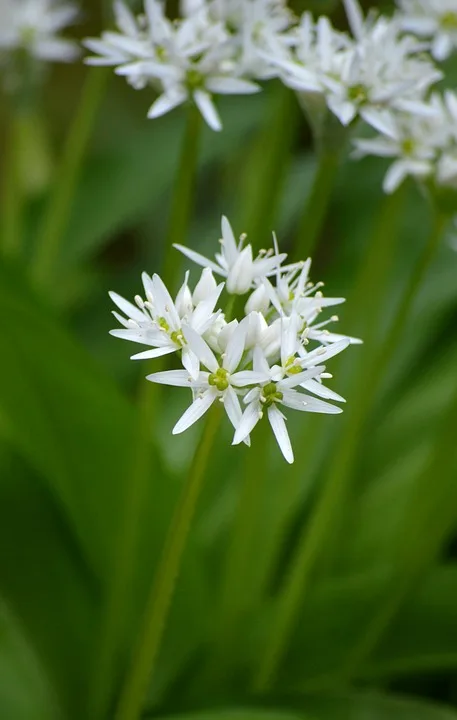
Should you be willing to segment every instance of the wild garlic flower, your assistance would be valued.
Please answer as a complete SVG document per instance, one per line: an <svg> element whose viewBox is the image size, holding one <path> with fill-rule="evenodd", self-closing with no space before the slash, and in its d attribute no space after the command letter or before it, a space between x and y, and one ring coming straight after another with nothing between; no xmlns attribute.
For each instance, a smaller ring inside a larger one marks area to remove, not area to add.
<svg viewBox="0 0 457 720"><path fill-rule="evenodd" d="M448 58L457 48L457 0L398 0L399 11L398 20L402 29L407 32L429 40L431 54L438 61L442 61Z"/></svg>
<svg viewBox="0 0 457 720"><path fill-rule="evenodd" d="M355 157L370 155L394 158L394 160L385 177L383 185L385 192L392 193L408 175L421 180L429 180L434 186L457 188L457 93L447 90L443 96L434 93L430 99L431 116L423 117L400 113L386 113L383 119L381 131L376 138L355 140Z"/></svg>
<svg viewBox="0 0 457 720"><path fill-rule="evenodd" d="M195 103L209 126L214 130L221 130L222 124L213 100L215 94L251 94L259 91L260 87L243 75L243 68L233 60L233 42L225 25L210 13L210 4L192 3L193 11L176 21L169 20L165 14L164 5L160 0L144 0L144 14L136 17L121 0L117 0L114 5L115 17L118 30L114 32L104 32L100 38L86 39L84 45L96 55L86 58L87 64L116 66L116 74L125 76L130 85L138 90L150 85L160 94L150 108L148 117L157 118L189 100Z"/></svg>
<svg viewBox="0 0 457 720"><path fill-rule="evenodd" d="M243 295L256 286L261 279L277 272L277 268L287 256L285 253L280 254L271 250L261 252L258 257L254 259L252 245L243 246L246 236L242 235L237 245L230 223L224 215L221 222L222 237L219 241L221 245L221 252L215 255L216 262L209 259L199 253L179 244L173 246L198 265L209 268L219 275L226 278L226 288L228 293Z"/></svg>
<svg viewBox="0 0 457 720"><path fill-rule="evenodd" d="M76 3L56 0L0 0L0 62L7 60L10 55L18 51L24 51L30 56L40 61L55 62L70 62L76 59L79 54L78 46L75 42L62 38L60 32L77 20L78 10Z"/></svg>
<svg viewBox="0 0 457 720"><path fill-rule="evenodd" d="M357 0L343 0L353 36L335 31L326 17L320 17L315 23L309 14L305 13L298 28L292 32L293 40L292 49L287 53L272 59L280 68L283 81L302 95L307 96L322 97L330 110L345 127L358 117L377 129L381 121L383 109L407 110L418 115L426 115L430 109L424 100L425 92L443 76L430 60L418 54L423 48L414 37L402 34L397 20L384 17L365 19Z"/></svg>
<svg viewBox="0 0 457 720"><path fill-rule="evenodd" d="M310 261L287 266L282 265L286 255L279 252L275 238L273 250L254 260L251 247L236 243L228 219L222 218L222 249L214 262L186 248L178 248L199 265L205 266L192 292L189 286L189 272L174 301L158 275L143 274L144 297L136 296L133 304L115 293L109 294L119 310L113 313L122 328L110 331L114 336L148 346L147 350L134 355L132 359L146 359L174 353L181 367L152 373L146 377L150 382L191 389L191 403L172 430L178 435L199 420L216 401L221 403L234 430L233 444L250 443L250 433L265 413L286 460L293 463L293 454L283 412L285 408L308 412L334 414L341 412L341 408L331 402L344 403L343 398L322 383L331 376L326 371L325 363L357 339L327 332L327 321L315 322L324 308L343 302L343 298L324 298L320 283L314 285L309 280ZM229 299L225 308L218 307L223 288L228 292L246 296L242 317L230 317L233 302ZM223 276L227 280L218 285L212 272Z"/></svg>

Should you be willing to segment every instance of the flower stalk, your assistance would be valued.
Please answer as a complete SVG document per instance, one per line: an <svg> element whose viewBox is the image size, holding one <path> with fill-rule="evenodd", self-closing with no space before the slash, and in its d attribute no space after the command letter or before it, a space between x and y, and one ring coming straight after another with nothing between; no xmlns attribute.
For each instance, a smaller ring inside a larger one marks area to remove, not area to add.
<svg viewBox="0 0 457 720"><path fill-rule="evenodd" d="M218 406L208 417L185 484L171 523L155 579L148 599L143 626L139 634L139 643L126 679L115 716L116 720L137 720L140 716L150 678L155 668L176 584L180 571L183 555L197 503L202 487L213 442L218 430L220 415Z"/></svg>
<svg viewBox="0 0 457 720"><path fill-rule="evenodd" d="M47 285L52 279L57 264L62 243L68 224L82 165L95 120L103 95L108 76L104 72L96 73L90 72L87 76L83 89L79 108L69 133L61 164L38 235L32 272L35 281L39 286Z"/></svg>

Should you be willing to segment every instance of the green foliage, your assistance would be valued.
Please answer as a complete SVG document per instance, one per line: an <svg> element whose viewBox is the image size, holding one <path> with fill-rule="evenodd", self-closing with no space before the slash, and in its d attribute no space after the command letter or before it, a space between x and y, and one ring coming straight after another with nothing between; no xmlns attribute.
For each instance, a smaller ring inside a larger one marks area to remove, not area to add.
<svg viewBox="0 0 457 720"><path fill-rule="evenodd" d="M254 439L253 449L231 448L227 430L218 430L196 516L186 547L143 717L187 720L457 720L457 570L455 544L457 525L456 370L457 362L455 252L444 240L373 397L367 362L383 339L430 228L430 212L415 187L406 188L397 223L387 217L381 189L382 164L369 159L359 164L344 159L318 240L312 277L325 276L329 295L346 294L348 307L341 309L342 330L367 327L367 345L349 349L348 365L335 363L334 389L348 396L344 417L290 419L297 460L293 468L284 467L269 434ZM182 394L169 388L147 395L148 363L131 364L125 345L110 337L109 288L133 297L139 288L141 270L160 270L184 120L180 109L155 122L145 120L143 103L113 80L107 91L71 204L52 282L37 288L33 281L33 254L50 189L40 198L25 198L23 253L0 263L0 715L7 720L90 720L95 697L102 711L92 720L110 720L141 635L147 598L198 437L199 428L174 438L170 428L182 409ZM281 89L275 86L261 95L221 101L225 128L220 135L203 130L195 200L187 244L204 251L219 235L220 214L233 215L236 232L249 228L253 245L264 246L275 227L282 247L291 247L317 171L305 119L291 117L290 136L285 135ZM255 682L285 604L283 593L326 482L339 437L346 437L347 422L358 428L345 491L337 496L322 545L308 564L303 594L299 592L290 634L276 672L260 694ZM384 218L380 229L393 231L383 279L355 301L354 291ZM49 110L50 137L58 138L65 131L65 108ZM251 509L247 524L236 510L243 490ZM49 88L58 97L66 80L57 73ZM369 401L359 428L353 420L365 395ZM240 523L242 545L232 534ZM378 296L381 313L372 306Z"/></svg>

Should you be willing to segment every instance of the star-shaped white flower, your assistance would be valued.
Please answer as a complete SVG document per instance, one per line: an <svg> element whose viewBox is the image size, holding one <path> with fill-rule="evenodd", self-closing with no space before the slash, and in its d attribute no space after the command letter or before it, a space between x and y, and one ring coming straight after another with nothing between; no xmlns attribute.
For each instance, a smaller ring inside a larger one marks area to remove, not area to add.
<svg viewBox="0 0 457 720"><path fill-rule="evenodd" d="M277 269L287 257L287 253L261 253L257 258L253 258L253 250L251 245L244 246L245 236L241 237L239 243L236 243L233 231L227 218L222 216L222 227L221 252L215 255L216 262L207 258L199 253L179 244L173 246L198 265L211 268L215 273L227 279L226 288L229 293L243 295L258 284L263 278L276 273Z"/></svg>
<svg viewBox="0 0 457 720"><path fill-rule="evenodd" d="M214 308L223 288L223 283L217 286L194 306L191 294L187 284L187 277L174 302L160 277L156 274L151 277L143 273L143 279L146 301L137 295L136 306L112 291L109 296L126 317L116 312L112 313L124 328L110 331L113 336L153 347L153 349L135 354L132 359L139 360L155 358L178 351L182 353L182 362L188 373L194 379L198 378L200 367L198 357L187 342L184 328L188 327L201 334L208 331L217 318Z"/></svg>
<svg viewBox="0 0 457 720"><path fill-rule="evenodd" d="M148 380L156 383L182 387L191 387L194 393L194 400L173 428L173 434L179 434L185 431L205 414L214 402L218 399L222 402L228 417L235 429L238 427L242 414L237 392L241 388L264 381L268 378L265 373L251 370L239 370L245 348L246 330L245 325L239 324L233 333L229 341L221 363L219 363L211 349L202 337L190 327L185 327L183 331L189 346L198 359L200 364L207 368L208 372L202 371L194 381L186 370L177 370L154 373L147 376ZM246 441L249 432L241 439Z"/></svg>

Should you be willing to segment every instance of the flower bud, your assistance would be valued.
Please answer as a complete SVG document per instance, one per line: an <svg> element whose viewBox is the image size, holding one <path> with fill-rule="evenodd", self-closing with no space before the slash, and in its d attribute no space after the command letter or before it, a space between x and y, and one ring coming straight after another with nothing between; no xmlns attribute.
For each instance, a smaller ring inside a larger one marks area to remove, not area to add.
<svg viewBox="0 0 457 720"><path fill-rule="evenodd" d="M247 293L251 287L254 273L252 246L249 245L241 251L229 272L226 287L227 291L231 294L235 294L242 295Z"/></svg>
<svg viewBox="0 0 457 720"><path fill-rule="evenodd" d="M264 332L268 329L268 325L263 315L259 312L250 312L242 321L246 326L246 332L245 349L252 349L257 345L261 345Z"/></svg>
<svg viewBox="0 0 457 720"><path fill-rule="evenodd" d="M267 312L270 304L270 300L266 289L263 284L258 286L247 300L245 307L245 312L247 315L252 312L261 312L264 316Z"/></svg>
<svg viewBox="0 0 457 720"><path fill-rule="evenodd" d="M186 277L185 281L181 287L176 298L175 302L175 306L179 316L182 318L191 313L193 310L192 296L189 288L187 283L188 277L188 273L186 273Z"/></svg>
<svg viewBox="0 0 457 720"><path fill-rule="evenodd" d="M216 290L217 284L215 280L211 268L204 268L201 274L201 277L194 290L192 298L195 306L200 302L206 300L210 294Z"/></svg>

